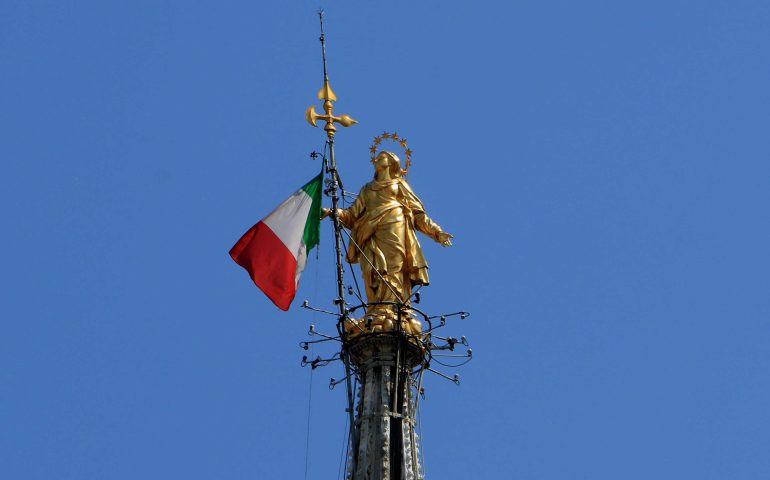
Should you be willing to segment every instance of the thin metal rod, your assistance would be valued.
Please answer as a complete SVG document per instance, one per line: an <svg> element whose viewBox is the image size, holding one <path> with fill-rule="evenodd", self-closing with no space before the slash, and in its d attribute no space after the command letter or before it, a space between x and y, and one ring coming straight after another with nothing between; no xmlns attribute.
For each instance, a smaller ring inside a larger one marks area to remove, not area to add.
<svg viewBox="0 0 770 480"><path fill-rule="evenodd" d="M343 381L348 380L348 377L344 378L346 379L336 380L335 378L331 378L330 380L329 389L333 391L334 387Z"/></svg>
<svg viewBox="0 0 770 480"><path fill-rule="evenodd" d="M436 374L458 385L460 384L459 375L455 375L454 377L450 377L442 373L431 368L427 368L427 370Z"/></svg>
<svg viewBox="0 0 770 480"><path fill-rule="evenodd" d="M320 38L320 42L322 47L323 69L324 77L324 81L328 81L325 44L325 37L323 27L323 22L324 12L322 8L318 13L319 14L320 28L321 33Z"/></svg>
<svg viewBox="0 0 770 480"><path fill-rule="evenodd" d="M301 309L302 308L308 309L315 312L327 314L328 315L337 316L337 314L326 310L320 309L310 306L307 300L301 305Z"/></svg>
<svg viewBox="0 0 770 480"><path fill-rule="evenodd" d="M329 158L325 165L329 178L329 194L332 200L332 207L331 214L335 239L335 256L337 271L337 297L335 301L339 309L339 316L337 327L342 343L341 356L345 367L350 433L351 444L357 447L358 441L355 426L354 399L353 386L351 380L351 360L345 325L349 312L345 298L343 254L342 250L341 221L338 214L340 191L344 191L337 167L334 146L334 135L335 129L333 125L334 117L331 116L331 105L332 97L329 85L323 24L324 12L320 9L319 14L320 32L321 30L320 40L322 51L325 97L324 107L329 118L325 129L328 138ZM357 459L357 450L352 454L351 467L354 472Z"/></svg>
<svg viewBox="0 0 770 480"><path fill-rule="evenodd" d="M437 318L445 318L455 316L461 316L461 319L464 319L471 315L470 314L469 312L462 311L458 311L460 312L456 312L447 314L435 315L427 318L429 319L429 320Z"/></svg>
<svg viewBox="0 0 770 480"><path fill-rule="evenodd" d="M329 152L329 161L327 165L327 172L330 178L330 194L332 201L332 217L335 240L335 246L337 275L337 298L335 302L339 309L338 329L343 343L341 354L345 368L350 431L353 444L358 445L355 436L354 405L351 378L350 356L347 346L344 322L348 314L344 289L344 270L342 250L341 223L337 211L339 204L341 185L336 162L333 137L330 133L328 142ZM323 24L324 11L320 9L319 14L320 32L321 30L320 41L322 50L324 85L328 85L328 75Z"/></svg>
<svg viewBox="0 0 770 480"><path fill-rule="evenodd" d="M423 284L419 284L417 289L413 292L412 293L409 299L409 301L412 301L416 295L417 295L424 285Z"/></svg>
<svg viewBox="0 0 770 480"><path fill-rule="evenodd" d="M472 353L471 354L465 353L467 354L455 354L457 355L449 354L431 354L431 358L437 358L435 357L442 358L472 358ZM472 350L468 350L470 351L472 352Z"/></svg>
<svg viewBox="0 0 770 480"><path fill-rule="evenodd" d="M346 381L345 379L348 401L348 408L350 427L350 433L353 445L358 445L355 431L354 404L351 380L350 355L347 346L344 322L348 315L347 308L344 298L344 269L342 253L342 246L341 223L337 212L339 201L339 186L334 146L334 139L329 139L329 163L331 176L332 219L335 238L335 245L337 276L337 289L338 297L336 301L340 311L339 330L343 340L342 356L345 367Z"/></svg>

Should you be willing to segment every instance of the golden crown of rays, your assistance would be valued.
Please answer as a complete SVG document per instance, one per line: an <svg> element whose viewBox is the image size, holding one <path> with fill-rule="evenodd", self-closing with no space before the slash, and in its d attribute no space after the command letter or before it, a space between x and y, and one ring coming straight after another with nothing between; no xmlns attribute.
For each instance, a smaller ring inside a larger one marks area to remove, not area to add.
<svg viewBox="0 0 770 480"><path fill-rule="evenodd" d="M399 137L397 133L392 133L384 132L384 133L374 138L374 142L370 148L372 162L374 161L378 148L383 140L387 140L397 142L404 149L406 157L405 165L401 172L404 177L407 173L412 163L411 160L412 150L408 149L407 139Z"/></svg>

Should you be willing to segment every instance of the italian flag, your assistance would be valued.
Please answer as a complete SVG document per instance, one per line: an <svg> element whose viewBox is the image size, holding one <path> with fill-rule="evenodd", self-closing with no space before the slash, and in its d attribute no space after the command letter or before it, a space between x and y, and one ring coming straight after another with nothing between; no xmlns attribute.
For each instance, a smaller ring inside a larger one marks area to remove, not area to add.
<svg viewBox="0 0 770 480"><path fill-rule="evenodd" d="M265 218L249 229L238 241L229 252L234 261L247 271L256 285L282 310L288 310L290 305L296 294L300 276L306 264L308 252L319 243L322 187L322 174L319 174L281 204Z"/></svg>

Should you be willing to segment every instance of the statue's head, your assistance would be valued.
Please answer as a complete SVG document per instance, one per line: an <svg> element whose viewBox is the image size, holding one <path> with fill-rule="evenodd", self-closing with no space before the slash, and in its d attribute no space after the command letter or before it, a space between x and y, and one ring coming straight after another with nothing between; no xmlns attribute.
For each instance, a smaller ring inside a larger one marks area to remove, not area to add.
<svg viewBox="0 0 770 480"><path fill-rule="evenodd" d="M384 170L388 171L391 178L398 178L402 176L402 171L399 157L393 153L388 151L380 151L373 161L375 172L375 178L377 177L377 173Z"/></svg>

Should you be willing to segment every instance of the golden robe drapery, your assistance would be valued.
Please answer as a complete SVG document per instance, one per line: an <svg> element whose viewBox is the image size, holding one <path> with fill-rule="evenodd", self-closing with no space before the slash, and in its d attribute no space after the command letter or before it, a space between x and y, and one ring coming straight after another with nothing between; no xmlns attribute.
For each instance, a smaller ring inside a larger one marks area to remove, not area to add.
<svg viewBox="0 0 770 480"><path fill-rule="evenodd" d="M402 177L385 181L374 180L364 186L352 206L337 211L341 223L350 230L353 241L349 243L347 255L350 262L360 264L365 284L368 302L394 302L408 304L411 296L413 287L417 285L429 285L428 266L415 233L416 229L438 241L437 235L443 230L426 215L423 204Z"/></svg>

